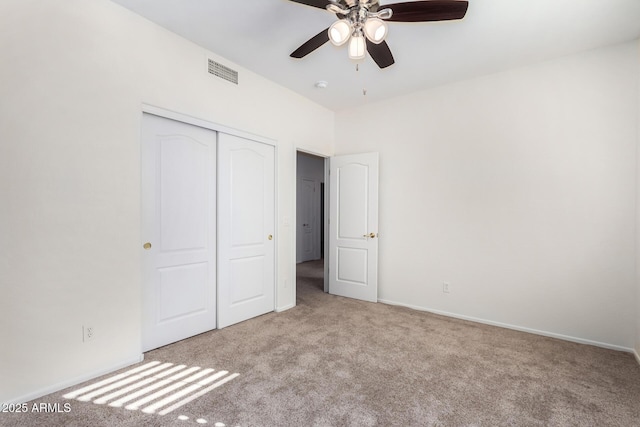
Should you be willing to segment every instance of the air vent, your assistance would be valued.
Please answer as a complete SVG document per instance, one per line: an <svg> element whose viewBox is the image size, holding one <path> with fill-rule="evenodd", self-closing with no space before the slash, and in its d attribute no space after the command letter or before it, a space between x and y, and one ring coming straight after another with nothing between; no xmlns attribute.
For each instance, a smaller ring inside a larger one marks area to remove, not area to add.
<svg viewBox="0 0 640 427"><path fill-rule="evenodd" d="M237 85L238 83L238 73L237 71L223 65L210 59L208 61L208 71L209 73L228 81L233 83Z"/></svg>

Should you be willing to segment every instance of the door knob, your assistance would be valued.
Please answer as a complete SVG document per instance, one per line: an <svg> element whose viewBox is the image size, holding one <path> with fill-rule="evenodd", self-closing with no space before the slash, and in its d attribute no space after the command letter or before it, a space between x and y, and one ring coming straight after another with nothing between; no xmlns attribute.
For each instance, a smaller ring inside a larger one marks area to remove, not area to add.
<svg viewBox="0 0 640 427"><path fill-rule="evenodd" d="M371 234L367 234L363 235L363 237L368 238L375 238L376 236L376 234L374 233L369 233Z"/></svg>
<svg viewBox="0 0 640 427"><path fill-rule="evenodd" d="M149 242L146 242L143 246L143 247L145 250L149 250L152 246L153 245Z"/></svg>
<svg viewBox="0 0 640 427"><path fill-rule="evenodd" d="M268 240L272 240L273 238L274 237L270 234L269 236L268 234Z"/></svg>

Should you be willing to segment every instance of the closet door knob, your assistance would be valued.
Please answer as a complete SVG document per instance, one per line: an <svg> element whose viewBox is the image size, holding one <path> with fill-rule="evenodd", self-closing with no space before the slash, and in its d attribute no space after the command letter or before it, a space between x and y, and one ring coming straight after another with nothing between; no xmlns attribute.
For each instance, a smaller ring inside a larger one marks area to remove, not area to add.
<svg viewBox="0 0 640 427"><path fill-rule="evenodd" d="M273 238L274 237L270 234L268 237L268 240L272 240Z"/></svg>
<svg viewBox="0 0 640 427"><path fill-rule="evenodd" d="M147 250L151 249L152 245L150 242L146 242L143 246L144 249Z"/></svg>

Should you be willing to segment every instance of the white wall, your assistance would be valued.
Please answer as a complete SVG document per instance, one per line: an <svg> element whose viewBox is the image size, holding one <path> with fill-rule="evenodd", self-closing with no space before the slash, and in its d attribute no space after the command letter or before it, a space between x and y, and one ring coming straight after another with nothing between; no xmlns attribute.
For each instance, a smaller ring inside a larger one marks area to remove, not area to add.
<svg viewBox="0 0 640 427"><path fill-rule="evenodd" d="M278 140L278 248L277 307L293 306L295 276L293 230L282 225L286 216L291 221L295 212L293 192L295 145L322 152L333 150L333 113L215 55L208 56L240 71L238 87L206 73L207 52L107 0L50 2L31 0L5 0L0 3L0 237L0 274L2 295L0 299L0 402L33 397L107 369L136 361L140 355L140 145L139 140L142 103L146 103ZM97 333L92 343L82 344L82 324L91 324Z"/></svg>
<svg viewBox="0 0 640 427"><path fill-rule="evenodd" d="M461 82L336 114L336 154L380 151L380 229L379 300L427 309L629 350L634 346L636 325L635 232L636 153L638 112L638 64L636 43L628 43L532 66ZM450 282L450 294L442 293L442 282Z"/></svg>

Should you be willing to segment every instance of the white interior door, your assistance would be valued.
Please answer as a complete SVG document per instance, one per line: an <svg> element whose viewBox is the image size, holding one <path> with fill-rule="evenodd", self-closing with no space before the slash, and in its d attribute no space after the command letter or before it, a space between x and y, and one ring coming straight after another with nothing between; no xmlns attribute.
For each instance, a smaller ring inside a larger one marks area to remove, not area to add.
<svg viewBox="0 0 640 427"><path fill-rule="evenodd" d="M142 125L141 151L142 159L142 208L143 312L143 352L216 328L216 205L215 158L216 132L207 129L144 113Z"/></svg>
<svg viewBox="0 0 640 427"><path fill-rule="evenodd" d="M222 328L274 310L275 306L275 186L274 147L235 136L220 133L218 144L218 207L219 258L218 299L218 327Z"/></svg>
<svg viewBox="0 0 640 427"><path fill-rule="evenodd" d="M316 181L311 179L302 178L298 180L297 193L297 198L298 210L297 214L298 240L298 262L303 262L320 258L319 249L319 240L316 235L316 231L320 229L317 227L318 219L318 211L317 201L318 195Z"/></svg>
<svg viewBox="0 0 640 427"><path fill-rule="evenodd" d="M331 157L330 162L330 212L329 255L330 259L329 274L329 293L373 302L377 302L378 227L378 153L361 154Z"/></svg>

